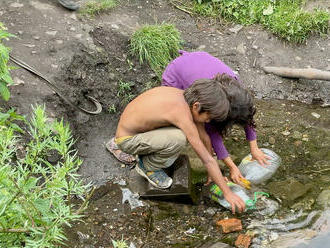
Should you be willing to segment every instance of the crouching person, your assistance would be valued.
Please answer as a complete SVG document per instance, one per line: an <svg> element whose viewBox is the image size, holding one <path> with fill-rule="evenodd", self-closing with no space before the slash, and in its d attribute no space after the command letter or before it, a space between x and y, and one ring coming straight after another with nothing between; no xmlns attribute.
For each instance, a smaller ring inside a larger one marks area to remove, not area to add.
<svg viewBox="0 0 330 248"><path fill-rule="evenodd" d="M139 162L136 167L137 172L148 180L153 186L164 189L170 187L172 183L172 179L162 170L172 165L186 144L186 140L189 142L204 164L212 180L223 190L224 196L231 205L234 213L236 208L240 211L244 210L245 206L244 202L230 190L226 183L217 163L203 142L208 136L204 128L204 124L212 120L220 122L226 119L229 109L229 101L221 83L216 79L204 79L198 80L185 90L169 87L157 87L147 91L140 95L128 104L121 116L117 128L115 142L122 151L126 153L139 156Z"/></svg>

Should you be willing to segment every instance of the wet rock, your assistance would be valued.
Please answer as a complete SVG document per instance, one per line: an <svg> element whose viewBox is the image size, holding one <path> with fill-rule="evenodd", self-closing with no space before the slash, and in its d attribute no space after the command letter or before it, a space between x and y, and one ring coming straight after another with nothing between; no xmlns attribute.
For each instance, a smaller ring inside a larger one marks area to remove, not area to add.
<svg viewBox="0 0 330 248"><path fill-rule="evenodd" d="M323 190L320 194L317 199L317 204L323 207L324 208L329 208L330 206L330 191L328 188L327 190Z"/></svg>
<svg viewBox="0 0 330 248"><path fill-rule="evenodd" d="M235 242L235 246L238 248L248 248L250 246L251 242L251 236L243 234L240 234L237 238Z"/></svg>
<svg viewBox="0 0 330 248"><path fill-rule="evenodd" d="M215 224L219 227L221 227L223 233L228 233L232 232L241 231L243 229L241 220L234 218L230 218L232 219L226 219L220 220Z"/></svg>
<svg viewBox="0 0 330 248"><path fill-rule="evenodd" d="M284 203L290 204L300 197L301 197L306 194L311 187L310 185L305 185L293 178L290 178L284 181L272 182L268 184L269 192L276 197L282 199Z"/></svg>

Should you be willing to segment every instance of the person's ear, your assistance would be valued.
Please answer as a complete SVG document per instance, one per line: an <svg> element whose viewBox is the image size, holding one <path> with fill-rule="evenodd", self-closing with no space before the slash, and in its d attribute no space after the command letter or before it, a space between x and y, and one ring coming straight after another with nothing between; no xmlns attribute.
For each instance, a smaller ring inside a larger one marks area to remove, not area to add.
<svg viewBox="0 0 330 248"><path fill-rule="evenodd" d="M194 102L192 106L193 110L195 110L198 114L200 112L201 108L201 104L199 102L195 102L195 104Z"/></svg>

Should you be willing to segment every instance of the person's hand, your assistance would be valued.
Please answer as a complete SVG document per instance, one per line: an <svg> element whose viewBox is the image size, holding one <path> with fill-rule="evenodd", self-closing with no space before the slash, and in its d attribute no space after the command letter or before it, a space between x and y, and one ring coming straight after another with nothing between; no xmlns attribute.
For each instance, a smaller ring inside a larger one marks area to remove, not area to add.
<svg viewBox="0 0 330 248"><path fill-rule="evenodd" d="M224 197L231 206L232 208L232 213L235 214L236 208L237 206L237 208L240 213L244 211L245 209L245 204L243 200L237 195L232 192L229 193L225 194L224 193Z"/></svg>
<svg viewBox="0 0 330 248"><path fill-rule="evenodd" d="M258 148L255 148L251 150L252 158L256 160L257 160L260 165L265 166L265 164L268 165L271 163L266 160L272 159L270 157L265 154Z"/></svg>
<svg viewBox="0 0 330 248"><path fill-rule="evenodd" d="M242 175L238 168L235 166L236 167L231 167L230 170L230 177L234 183L238 184L244 187L244 183L243 185L241 179L245 179Z"/></svg>

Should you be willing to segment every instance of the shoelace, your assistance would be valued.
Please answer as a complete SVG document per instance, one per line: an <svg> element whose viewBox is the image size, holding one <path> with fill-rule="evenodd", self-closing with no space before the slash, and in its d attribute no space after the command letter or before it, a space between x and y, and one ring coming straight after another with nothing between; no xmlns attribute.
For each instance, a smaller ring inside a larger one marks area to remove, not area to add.
<svg viewBox="0 0 330 248"><path fill-rule="evenodd" d="M254 199L247 200L245 203L246 204L246 208L247 210L251 210L256 208L256 204L258 199L257 196L260 195L264 195L268 197L269 197L269 194L265 192L254 192Z"/></svg>

